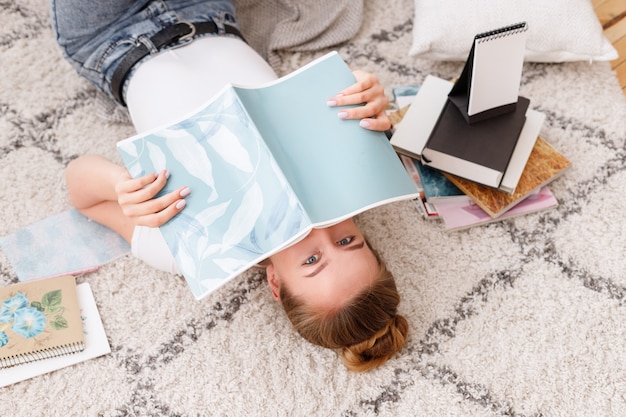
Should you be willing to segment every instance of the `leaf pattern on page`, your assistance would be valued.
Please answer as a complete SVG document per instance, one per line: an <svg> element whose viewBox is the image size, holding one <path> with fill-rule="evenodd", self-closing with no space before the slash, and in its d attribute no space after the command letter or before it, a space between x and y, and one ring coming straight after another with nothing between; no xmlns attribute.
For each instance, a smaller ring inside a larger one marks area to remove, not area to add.
<svg viewBox="0 0 626 417"><path fill-rule="evenodd" d="M230 247L240 242L251 234L258 219L261 214L263 206L263 197L262 190L256 182L245 192L239 206L232 215L228 229L224 232L222 243L222 253L227 252Z"/></svg>
<svg viewBox="0 0 626 417"><path fill-rule="evenodd" d="M182 273L196 297L200 298L228 280L266 257L268 252L275 252L284 242L293 241L309 227L311 223L295 194L232 88L228 88L196 114L172 126L157 131L136 136L118 144L118 148L132 176L165 168L172 172L163 193L186 184L192 191L183 210L160 229Z"/></svg>

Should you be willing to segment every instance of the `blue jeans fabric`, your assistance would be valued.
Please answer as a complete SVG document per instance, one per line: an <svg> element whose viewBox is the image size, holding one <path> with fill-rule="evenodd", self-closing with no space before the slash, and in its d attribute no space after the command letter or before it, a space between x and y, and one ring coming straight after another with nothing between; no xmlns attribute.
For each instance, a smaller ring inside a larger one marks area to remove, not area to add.
<svg viewBox="0 0 626 417"><path fill-rule="evenodd" d="M224 23L237 28L235 8L231 0L108 0L98 1L76 0L50 0L50 13L57 42L62 49L64 56L81 76L87 79L111 98L111 78L117 66L128 52L140 43L157 52L148 39L165 27L184 21L195 23L214 21L222 35ZM175 47L175 43L166 47Z"/></svg>

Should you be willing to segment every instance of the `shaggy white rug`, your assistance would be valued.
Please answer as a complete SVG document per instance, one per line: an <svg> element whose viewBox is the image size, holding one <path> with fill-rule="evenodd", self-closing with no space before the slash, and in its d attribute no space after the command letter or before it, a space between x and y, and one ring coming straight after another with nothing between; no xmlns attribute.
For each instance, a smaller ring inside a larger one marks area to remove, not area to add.
<svg viewBox="0 0 626 417"><path fill-rule="evenodd" d="M441 224L421 219L410 202L389 205L361 215L358 220L395 275L403 298L400 309L410 322L410 338L405 349L385 366L362 375L348 372L334 352L312 346L297 336L271 296L262 275L250 271L202 301L195 301L183 280L159 273L127 256L78 279L91 284L113 352L108 355L1 389L0 416L312 416L621 416L626 415L626 234L624 184L626 180L626 102L608 63L582 63L525 65L521 89L534 108L547 114L542 136L574 162L572 169L550 187L561 203L556 209L457 233L445 233ZM133 134L131 125L106 114L93 88L79 78L63 60L50 31L45 1L0 1L0 236L69 208L63 177L65 164L77 155L93 151L117 159L114 142ZM413 0L366 0L362 27L353 39L337 48L350 65L377 73L385 86L420 83L429 72L446 79L460 74L462 63L435 63L410 58ZM281 73L286 73L328 51L278 54ZM11 265L0 252L0 284L17 281Z"/></svg>

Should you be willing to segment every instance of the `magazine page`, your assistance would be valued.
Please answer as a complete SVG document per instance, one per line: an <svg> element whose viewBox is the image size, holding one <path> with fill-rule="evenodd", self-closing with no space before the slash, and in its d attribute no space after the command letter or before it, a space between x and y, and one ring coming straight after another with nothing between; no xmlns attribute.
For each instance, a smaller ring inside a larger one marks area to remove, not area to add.
<svg viewBox="0 0 626 417"><path fill-rule="evenodd" d="M260 136L254 124L249 121L234 90L230 87L225 89L198 112L173 125L119 142L118 149L133 178L167 168L171 173L164 194L185 184L193 191L186 199L188 206L160 229L181 271L196 298L201 298L223 284L232 277L244 271L308 231L311 222Z"/></svg>
<svg viewBox="0 0 626 417"><path fill-rule="evenodd" d="M397 200L417 198L417 191L384 133L371 131L361 128L358 120L341 120L338 116L339 108L326 106L327 100L356 81L351 71L337 52L332 52L287 76L265 86L255 88L235 87L245 107L314 224L319 225L334 223L353 216L370 208Z"/></svg>

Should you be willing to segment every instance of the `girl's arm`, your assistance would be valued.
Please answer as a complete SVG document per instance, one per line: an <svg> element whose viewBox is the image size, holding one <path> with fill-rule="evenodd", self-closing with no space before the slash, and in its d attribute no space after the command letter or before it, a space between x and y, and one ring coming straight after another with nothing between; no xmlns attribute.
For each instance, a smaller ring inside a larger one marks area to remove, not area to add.
<svg viewBox="0 0 626 417"><path fill-rule="evenodd" d="M154 227L164 224L185 207L185 198L189 193L188 187L182 187L172 192L154 199L153 198L164 186L167 180L167 172L163 171L132 179L126 169L101 156L95 155L84 155L70 162L66 170L66 178L71 204L80 212L89 218L112 229L130 242L135 225Z"/></svg>

